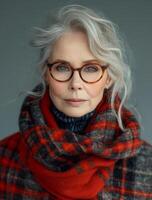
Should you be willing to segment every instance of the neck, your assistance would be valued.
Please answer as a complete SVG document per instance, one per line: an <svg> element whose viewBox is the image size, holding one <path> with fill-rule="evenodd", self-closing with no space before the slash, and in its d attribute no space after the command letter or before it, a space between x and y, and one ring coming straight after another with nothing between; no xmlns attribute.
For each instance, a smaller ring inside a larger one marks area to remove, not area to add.
<svg viewBox="0 0 152 200"><path fill-rule="evenodd" d="M72 117L68 116L62 112L57 109L55 105L52 105L52 109L53 115L54 115L57 122L60 128L67 129L76 133L80 133L81 134L85 128L89 120L93 115L95 111L95 110L92 111L80 117Z"/></svg>

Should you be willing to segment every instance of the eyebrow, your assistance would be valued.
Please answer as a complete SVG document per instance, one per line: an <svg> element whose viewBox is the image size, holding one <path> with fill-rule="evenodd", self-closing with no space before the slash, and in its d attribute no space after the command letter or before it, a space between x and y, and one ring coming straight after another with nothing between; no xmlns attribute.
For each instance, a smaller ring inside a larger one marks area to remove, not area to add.
<svg viewBox="0 0 152 200"><path fill-rule="evenodd" d="M96 59L91 59L87 60L81 62L83 63L94 62L98 62L99 64L100 61ZM55 59L57 60L53 61L53 64L55 62L59 62L57 61L61 62L65 62L71 64L71 63L65 60L59 59Z"/></svg>

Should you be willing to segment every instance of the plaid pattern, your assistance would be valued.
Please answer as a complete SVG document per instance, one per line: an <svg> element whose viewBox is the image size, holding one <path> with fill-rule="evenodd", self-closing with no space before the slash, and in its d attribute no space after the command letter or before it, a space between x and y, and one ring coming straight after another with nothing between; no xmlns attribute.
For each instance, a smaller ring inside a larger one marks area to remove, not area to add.
<svg viewBox="0 0 152 200"><path fill-rule="evenodd" d="M151 146L139 138L140 128L138 123L132 113L123 107L123 120L127 131L120 131L118 124L112 112L108 99L108 92L105 96L103 100L96 110L96 113L90 122L83 135L76 134L67 130L59 129L52 117L51 113L48 113L48 94L46 93L40 104L40 100L27 97L24 102L21 110L20 119L20 131L6 138L0 142L0 199L7 199L11 200L18 199L41 199L45 200L50 199L66 200L75 199L84 199L84 194L80 191L77 195L77 184L76 179L81 185L84 180L88 185L85 195L88 192L96 193L97 195L93 197L89 196L85 199L124 200L143 199L152 199L152 150ZM72 187L71 190L75 197L66 194L64 186ZM94 177L94 185L90 178L88 182L85 181L90 175ZM117 98L116 106L120 105L119 98ZM54 185L58 185L56 191ZM87 176L83 176L86 172ZM71 175L68 181L69 174ZM92 171L97 173L91 173Z"/></svg>

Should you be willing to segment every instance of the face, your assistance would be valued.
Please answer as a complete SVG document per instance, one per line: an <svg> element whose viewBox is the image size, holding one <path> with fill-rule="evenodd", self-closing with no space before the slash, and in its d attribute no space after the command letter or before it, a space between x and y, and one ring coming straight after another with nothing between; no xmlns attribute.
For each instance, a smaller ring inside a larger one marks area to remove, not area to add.
<svg viewBox="0 0 152 200"><path fill-rule="evenodd" d="M52 101L57 108L59 110L65 114L69 116L75 117L79 117L84 115L94 110L102 99L103 95L104 89L110 85L110 79L108 76L107 70L105 70L103 77L98 82L91 84L84 82L80 77L78 71L75 71L72 77L69 81L65 82L59 82L53 79L50 74L47 68L46 77L46 81L49 86L49 94ZM68 61L74 69L81 67L87 60L93 60L95 59L97 63L103 64L104 63L96 59L90 51L86 35L81 32L68 32L58 39L54 45L53 50L48 60L49 63L55 62L58 59ZM89 64L92 61L88 61Z"/></svg>

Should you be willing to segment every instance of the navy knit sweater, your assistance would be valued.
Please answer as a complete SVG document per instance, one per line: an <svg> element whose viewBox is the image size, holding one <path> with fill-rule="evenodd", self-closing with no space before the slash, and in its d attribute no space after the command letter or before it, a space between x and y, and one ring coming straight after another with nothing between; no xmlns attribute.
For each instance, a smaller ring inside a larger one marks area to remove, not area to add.
<svg viewBox="0 0 152 200"><path fill-rule="evenodd" d="M85 129L86 125L87 127L88 122L94 113L96 111L94 110L80 117L71 117L66 115L62 112L57 109L55 105L52 106L52 111L55 118L60 128L67 129L76 133L82 134L84 129Z"/></svg>

